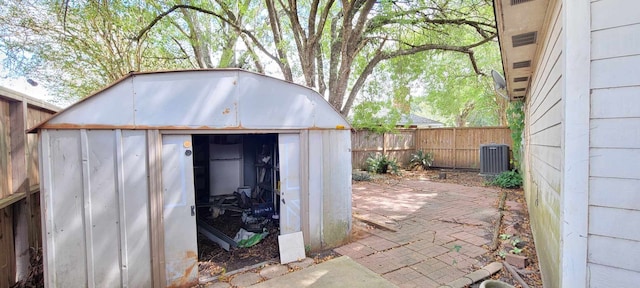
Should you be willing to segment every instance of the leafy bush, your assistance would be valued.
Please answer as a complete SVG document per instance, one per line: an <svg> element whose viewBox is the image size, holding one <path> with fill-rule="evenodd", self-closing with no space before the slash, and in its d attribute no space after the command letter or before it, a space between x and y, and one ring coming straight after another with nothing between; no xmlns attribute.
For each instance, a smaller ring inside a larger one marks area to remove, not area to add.
<svg viewBox="0 0 640 288"><path fill-rule="evenodd" d="M371 176L368 172L364 171L353 171L352 174L352 179L355 181L367 181L371 180Z"/></svg>
<svg viewBox="0 0 640 288"><path fill-rule="evenodd" d="M416 153L412 154L412 156L410 160L410 167L412 168L421 167L425 170L426 170L432 165L433 161L433 156L432 154L428 152L424 152L423 150L417 150Z"/></svg>
<svg viewBox="0 0 640 288"><path fill-rule="evenodd" d="M398 175L399 173L399 166L396 160L390 158L385 155L380 154L378 155L371 154L366 161L368 171L373 173L382 174L388 173Z"/></svg>
<svg viewBox="0 0 640 288"><path fill-rule="evenodd" d="M507 171L503 172L496 177L492 182L491 180L491 185L500 186L498 187L505 188L517 188L521 186L522 186L522 178L520 174L515 170L510 170L512 171Z"/></svg>

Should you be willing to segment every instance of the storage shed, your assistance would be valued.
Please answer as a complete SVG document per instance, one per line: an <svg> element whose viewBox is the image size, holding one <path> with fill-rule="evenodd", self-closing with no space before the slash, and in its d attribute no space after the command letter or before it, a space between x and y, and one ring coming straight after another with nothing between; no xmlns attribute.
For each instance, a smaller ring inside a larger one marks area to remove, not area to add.
<svg viewBox="0 0 640 288"><path fill-rule="evenodd" d="M218 196L238 192L255 197L259 194L267 206L272 205L279 223L281 234L303 231L305 245L314 250L336 246L345 241L351 231L351 179L350 128L348 122L317 93L310 89L270 77L236 69L132 73L106 88L58 113L32 130L38 133L40 157L45 283L50 287L100 286L105 287L181 287L195 285L198 280L198 254L196 214L201 213L200 203L209 203Z"/></svg>

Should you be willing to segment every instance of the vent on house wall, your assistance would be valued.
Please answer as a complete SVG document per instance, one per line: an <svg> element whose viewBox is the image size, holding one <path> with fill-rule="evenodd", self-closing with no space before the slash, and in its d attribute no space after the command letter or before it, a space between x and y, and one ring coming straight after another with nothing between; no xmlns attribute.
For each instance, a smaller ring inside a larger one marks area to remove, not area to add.
<svg viewBox="0 0 640 288"><path fill-rule="evenodd" d="M518 88L513 90L515 92L522 92L526 90L526 88Z"/></svg>
<svg viewBox="0 0 640 288"><path fill-rule="evenodd" d="M531 61L529 60L526 61L516 62L513 63L513 68L515 69L519 68L523 68L530 67L531 65Z"/></svg>
<svg viewBox="0 0 640 288"><path fill-rule="evenodd" d="M485 145L480 145L480 175L496 175L509 170L509 146L505 144L489 144Z"/></svg>
<svg viewBox="0 0 640 288"><path fill-rule="evenodd" d="M512 36L512 45L513 47L517 47L536 43L537 36L537 32L527 32L529 33L525 33Z"/></svg>
<svg viewBox="0 0 640 288"><path fill-rule="evenodd" d="M527 2L534 1L532 0L512 0L510 1L511 5L515 5Z"/></svg>
<svg viewBox="0 0 640 288"><path fill-rule="evenodd" d="M528 77L517 77L512 81L517 82L524 82L528 80Z"/></svg>

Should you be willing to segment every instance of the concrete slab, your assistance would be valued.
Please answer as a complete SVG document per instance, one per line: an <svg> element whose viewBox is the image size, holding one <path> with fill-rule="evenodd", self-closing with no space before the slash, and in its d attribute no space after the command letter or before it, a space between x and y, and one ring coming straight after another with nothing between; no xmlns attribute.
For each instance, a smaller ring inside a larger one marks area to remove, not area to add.
<svg viewBox="0 0 640 288"><path fill-rule="evenodd" d="M248 287L261 281L262 281L262 277L257 273L250 272L246 272L235 276L230 282L234 287Z"/></svg>
<svg viewBox="0 0 640 288"><path fill-rule="evenodd" d="M270 279L278 277L288 273L289 269L290 268L286 265L271 265L260 270L259 275L266 279Z"/></svg>
<svg viewBox="0 0 640 288"><path fill-rule="evenodd" d="M313 287L349 287L356 288L360 287L365 288L376 287L385 288L398 287L385 279L346 256L342 256L302 270L291 273L251 286L253 288L261 288L278 287L282 288Z"/></svg>

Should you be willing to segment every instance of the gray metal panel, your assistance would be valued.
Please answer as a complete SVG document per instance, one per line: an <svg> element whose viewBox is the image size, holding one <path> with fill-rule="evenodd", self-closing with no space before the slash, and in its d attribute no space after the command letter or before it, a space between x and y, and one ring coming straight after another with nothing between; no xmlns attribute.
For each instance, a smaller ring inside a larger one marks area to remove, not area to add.
<svg viewBox="0 0 640 288"><path fill-rule="evenodd" d="M284 85L284 83L275 79L249 73L247 74L242 74L239 80L239 107L240 121L243 127L248 128L290 128L292 129L310 127L314 127L314 106L309 97L316 94L304 87L293 85Z"/></svg>
<svg viewBox="0 0 640 288"><path fill-rule="evenodd" d="M351 175L352 171L351 162L351 135L350 130L326 130L322 132L323 158L323 202L322 231L323 243L329 247L335 247L345 242L349 236L351 229Z"/></svg>
<svg viewBox="0 0 640 288"><path fill-rule="evenodd" d="M308 163L304 163L303 165L308 165L309 169L308 191L309 195L308 199L309 203L307 212L309 216L309 237L312 239L308 239L312 249L317 250L321 249L322 239L321 233L322 231L322 215L323 193L324 189L323 185L324 181L323 169L324 163L323 164L324 147L322 143L323 131L319 130L311 130L308 134L309 138L308 145L309 145L308 154ZM327 165L331 165L329 162Z"/></svg>
<svg viewBox="0 0 640 288"><path fill-rule="evenodd" d="M137 75L134 79L136 125L149 126L184 126L195 127L204 126L220 128L238 126L237 113L237 71L207 71L206 73L195 71L190 72Z"/></svg>
<svg viewBox="0 0 640 288"><path fill-rule="evenodd" d="M115 287L120 286L119 248L119 204L116 183L115 133L111 130L81 130L81 134L86 133L86 156L87 169L83 175L84 182L88 189L84 203L87 210L85 220L88 238L86 242L88 256L88 268L91 286Z"/></svg>
<svg viewBox="0 0 640 288"><path fill-rule="evenodd" d="M50 181L49 187L45 187L45 207L49 208L46 212L48 217L52 219L44 232L50 242L45 245L51 250L47 251L49 263L49 280L53 287L73 287L87 283L86 266L86 257L84 217L84 200L83 193L81 147L80 142L80 130L58 130L56 131L48 131L48 142L43 144L48 146L49 155L42 155L42 158L49 158L48 166L42 168Z"/></svg>
<svg viewBox="0 0 640 288"><path fill-rule="evenodd" d="M341 125L346 129L351 128L346 120L316 92L307 88L270 77L239 70L189 71L145 74L134 74L110 87L62 111L43 125L62 125L64 129L72 125L96 126L98 128L148 128L157 127L163 129L196 128L285 129L325 128L334 129Z"/></svg>
<svg viewBox="0 0 640 288"><path fill-rule="evenodd" d="M43 178L44 219L45 229L46 278L49 287L76 287L80 286L97 287L149 287L151 283L148 192L147 185L145 131L83 130L43 130L41 139L43 160L42 170Z"/></svg>
<svg viewBox="0 0 640 288"><path fill-rule="evenodd" d="M122 265L123 273L123 282L128 283L128 287L150 287L152 282L151 275L150 235L148 186L146 131L139 131L123 130L121 140L118 144L122 151L122 168L118 173L122 188L120 197L124 197L120 207L124 207L121 212L124 218L124 228L121 237L124 252Z"/></svg>
<svg viewBox="0 0 640 288"><path fill-rule="evenodd" d="M112 125L134 125L132 90L132 78L117 84L101 92L99 97L91 97L82 102L81 105L74 105L64 110L48 121L48 123L55 124L80 124L84 125L89 124Z"/></svg>

